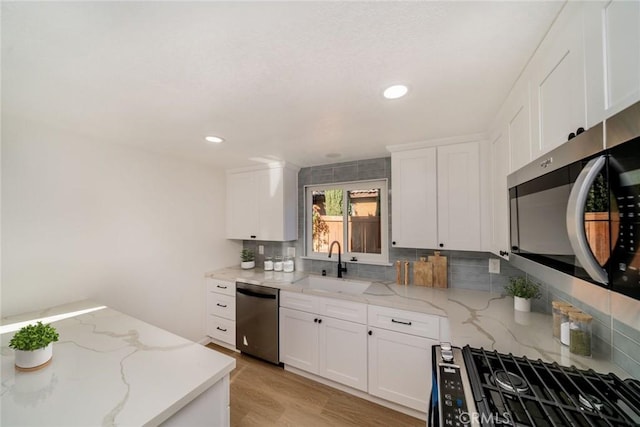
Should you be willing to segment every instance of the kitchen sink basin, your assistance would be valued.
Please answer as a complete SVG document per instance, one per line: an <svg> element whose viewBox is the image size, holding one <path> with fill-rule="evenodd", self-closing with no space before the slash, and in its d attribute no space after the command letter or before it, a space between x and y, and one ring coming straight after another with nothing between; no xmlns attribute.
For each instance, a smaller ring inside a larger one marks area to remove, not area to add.
<svg viewBox="0 0 640 427"><path fill-rule="evenodd" d="M364 293L371 284L371 282L333 278L322 276L309 276L296 282L296 284L302 285L314 290L338 293L342 293L356 295Z"/></svg>

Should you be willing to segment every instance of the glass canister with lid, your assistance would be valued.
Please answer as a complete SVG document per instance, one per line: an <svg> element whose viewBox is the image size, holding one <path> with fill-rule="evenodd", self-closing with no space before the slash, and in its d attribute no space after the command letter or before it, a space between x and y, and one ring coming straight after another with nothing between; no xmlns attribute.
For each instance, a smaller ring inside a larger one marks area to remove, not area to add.
<svg viewBox="0 0 640 427"><path fill-rule="evenodd" d="M288 256L284 258L283 267L283 271L286 272L293 272L294 270L294 261L292 257Z"/></svg>
<svg viewBox="0 0 640 427"><path fill-rule="evenodd" d="M273 267L273 270L276 271L283 271L283 260L282 256L275 256Z"/></svg>
<svg viewBox="0 0 640 427"><path fill-rule="evenodd" d="M264 271L271 271L274 269L274 265L272 257L265 257L264 264Z"/></svg>
<svg viewBox="0 0 640 427"><path fill-rule="evenodd" d="M580 312L580 309L571 305L559 307L561 314L560 337L561 344L568 346L570 345L570 321L569 314L572 312Z"/></svg>
<svg viewBox="0 0 640 427"><path fill-rule="evenodd" d="M552 301L553 330L553 337L560 339L561 331L562 318L562 314L561 307L571 307L571 304L563 301Z"/></svg>
<svg viewBox="0 0 640 427"><path fill-rule="evenodd" d="M591 315L577 311L575 312L569 312L570 326L570 341L569 348L571 353L583 356L591 356L592 328L592 322L593 318Z"/></svg>

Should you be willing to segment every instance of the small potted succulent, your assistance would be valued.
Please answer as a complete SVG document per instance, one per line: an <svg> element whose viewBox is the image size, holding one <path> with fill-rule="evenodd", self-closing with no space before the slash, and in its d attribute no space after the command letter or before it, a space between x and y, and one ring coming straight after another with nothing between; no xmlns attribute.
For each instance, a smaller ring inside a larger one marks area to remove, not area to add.
<svg viewBox="0 0 640 427"><path fill-rule="evenodd" d="M45 366L52 359L52 343L58 341L59 336L55 328L49 324L42 324L42 322L38 322L34 325L30 324L22 328L14 334L10 341L9 347L15 349L15 365L20 370L34 370Z"/></svg>
<svg viewBox="0 0 640 427"><path fill-rule="evenodd" d="M255 267L255 259L254 252L251 250L246 248L242 250L241 255L241 268L244 269L251 269Z"/></svg>
<svg viewBox="0 0 640 427"><path fill-rule="evenodd" d="M540 298L541 292L538 284L534 283L526 277L519 276L509 278L509 283L505 288L505 293L510 296L514 296L514 310L528 312L530 311L532 297L533 298Z"/></svg>

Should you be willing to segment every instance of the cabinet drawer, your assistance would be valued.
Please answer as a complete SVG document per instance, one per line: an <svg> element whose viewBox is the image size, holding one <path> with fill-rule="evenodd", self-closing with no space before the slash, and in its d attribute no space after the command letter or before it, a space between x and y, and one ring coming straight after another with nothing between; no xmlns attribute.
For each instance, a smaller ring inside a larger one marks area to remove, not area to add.
<svg viewBox="0 0 640 427"><path fill-rule="evenodd" d="M212 278L207 278L207 291L219 293L228 295L235 296L235 282L231 282Z"/></svg>
<svg viewBox="0 0 640 427"><path fill-rule="evenodd" d="M235 321L211 315L207 315L207 335L211 337L229 344L235 347L236 343L236 325Z"/></svg>
<svg viewBox="0 0 640 427"><path fill-rule="evenodd" d="M394 331L430 338L437 340L439 339L439 317L433 315L391 308L376 306L368 306L368 325Z"/></svg>
<svg viewBox="0 0 640 427"><path fill-rule="evenodd" d="M367 324L367 305L362 303L338 299L328 298L320 298L320 309L319 313L322 315L338 319L350 321L363 324Z"/></svg>
<svg viewBox="0 0 640 427"><path fill-rule="evenodd" d="M280 306L311 313L319 313L321 297L313 296L295 292L280 292Z"/></svg>
<svg viewBox="0 0 640 427"><path fill-rule="evenodd" d="M235 296L220 294L213 292L207 292L207 314L225 318L231 320L235 320L236 316L236 311Z"/></svg>

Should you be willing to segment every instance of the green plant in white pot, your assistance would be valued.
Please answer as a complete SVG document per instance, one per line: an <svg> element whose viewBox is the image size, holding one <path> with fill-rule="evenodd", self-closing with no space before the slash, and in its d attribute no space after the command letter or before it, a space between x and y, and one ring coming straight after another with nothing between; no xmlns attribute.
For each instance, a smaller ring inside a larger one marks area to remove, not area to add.
<svg viewBox="0 0 640 427"><path fill-rule="evenodd" d="M251 269L255 267L255 256L253 251L246 248L241 251L241 268L244 269Z"/></svg>
<svg viewBox="0 0 640 427"><path fill-rule="evenodd" d="M52 343L58 341L59 335L54 327L49 324L42 324L42 322L38 322L34 325L30 324L22 328L14 334L10 341L9 347L15 349L15 364L18 369L29 370L33 370L44 366L52 359Z"/></svg>
<svg viewBox="0 0 640 427"><path fill-rule="evenodd" d="M538 284L534 283L526 277L519 276L509 278L509 283L504 289L506 294L514 297L514 310L521 311L529 312L531 305L531 299L536 298L540 298L541 292Z"/></svg>

